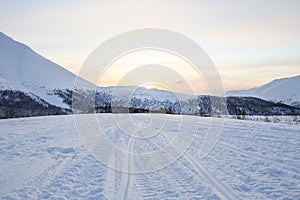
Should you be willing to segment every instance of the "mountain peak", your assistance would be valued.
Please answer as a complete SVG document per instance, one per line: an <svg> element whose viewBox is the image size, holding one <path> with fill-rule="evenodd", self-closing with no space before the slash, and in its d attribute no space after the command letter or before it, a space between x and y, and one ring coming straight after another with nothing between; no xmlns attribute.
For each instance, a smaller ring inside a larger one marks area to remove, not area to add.
<svg viewBox="0 0 300 200"><path fill-rule="evenodd" d="M28 46L24 44L13 39L13 38L2 32L0 32L0 47L3 48L1 47L5 46L9 48L15 47L15 49L18 45L19 48L31 49L30 50L32 49Z"/></svg>
<svg viewBox="0 0 300 200"><path fill-rule="evenodd" d="M48 102L54 105L62 106L61 100L58 100L47 93L56 89L72 89L76 78L76 75L68 71L62 67L45 58L33 50L28 46L13 39L2 32L0 32L0 83L4 88L7 83L11 83L9 88L15 88L15 90L21 90L25 92L34 94L41 97Z"/></svg>
<svg viewBox="0 0 300 200"><path fill-rule="evenodd" d="M300 106L300 75L296 75L296 76L284 78L276 79L266 84L256 88L252 88L247 90L229 91L226 94L226 96L249 96L256 97L275 102L285 103L286 104L294 106Z"/></svg>
<svg viewBox="0 0 300 200"><path fill-rule="evenodd" d="M41 56L26 45L17 41L16 41L2 32L0 34L0 57L1 63L0 74L0 78L6 79L9 81L23 85L32 85L49 88L68 88L72 87L76 76L62 67Z"/></svg>

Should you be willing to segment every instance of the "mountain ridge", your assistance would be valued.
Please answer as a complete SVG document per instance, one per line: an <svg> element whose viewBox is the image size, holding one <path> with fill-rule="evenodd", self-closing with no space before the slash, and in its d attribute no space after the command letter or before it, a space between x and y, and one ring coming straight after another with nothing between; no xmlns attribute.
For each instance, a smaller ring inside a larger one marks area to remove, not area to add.
<svg viewBox="0 0 300 200"><path fill-rule="evenodd" d="M81 113L110 112L118 113L123 112L153 112L173 114L198 115L204 116L233 115L287 115L300 114L300 109L253 98L228 98L209 96L197 96L184 94L161 90L149 90L145 88L136 86L121 86L99 87L79 77L39 54L26 45L16 41L3 33L0 36L0 118L36 116L41 115L68 114ZM74 86L75 81L79 81L81 88Z"/></svg>
<svg viewBox="0 0 300 200"><path fill-rule="evenodd" d="M3 33L1 33L0 36L0 77L2 82L11 83L9 87L11 88L14 87L20 90L20 87L25 92L34 94L41 97L46 101L53 105L65 108L68 108L67 105L62 102L60 98L57 98L49 94L54 89L72 89L77 76L61 66L44 57L38 53L28 46L11 38Z"/></svg>
<svg viewBox="0 0 300 200"><path fill-rule="evenodd" d="M251 88L247 90L236 90L228 91L225 96L242 96L257 97L266 100L274 102L282 103L293 106L300 107L300 74L295 76L282 78L273 80L259 87Z"/></svg>

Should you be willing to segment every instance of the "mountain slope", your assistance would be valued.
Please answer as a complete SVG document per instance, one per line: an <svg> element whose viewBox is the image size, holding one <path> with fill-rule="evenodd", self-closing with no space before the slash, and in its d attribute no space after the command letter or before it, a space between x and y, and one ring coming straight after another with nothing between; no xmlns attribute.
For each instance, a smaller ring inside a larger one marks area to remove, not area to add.
<svg viewBox="0 0 300 200"><path fill-rule="evenodd" d="M69 108L68 105L63 102L61 98L53 94L53 90L58 90L72 89L76 76L76 75L68 71L62 67L43 57L34 51L29 47L21 43L14 40L3 33L0 32L0 88L4 89L8 88L20 91L27 93L31 93L40 97L49 103L64 108Z"/></svg>
<svg viewBox="0 0 300 200"><path fill-rule="evenodd" d="M2 33L0 33L0 58L1 60L0 77L4 78L15 83L19 83L23 85L36 85L43 86L47 88L52 88L63 89L72 87L76 76L72 73L66 70L62 67L43 57L37 53L27 46L14 40Z"/></svg>
<svg viewBox="0 0 300 200"><path fill-rule="evenodd" d="M59 115L68 114L72 113L69 110L60 108L49 104L42 99L37 96L33 95L29 95L25 93L20 91L10 90L0 90L0 119L3 118L7 118L28 117L46 115Z"/></svg>
<svg viewBox="0 0 300 200"><path fill-rule="evenodd" d="M231 98L226 99L221 97L197 96L175 93L167 91L153 89L149 90L145 88L124 86L106 87L98 87L80 78L56 64L40 55L27 46L14 40L0 32L0 118L21 117L42 115L65 114L70 114L73 108L75 113L110 112L116 113L131 112L153 112L174 114L197 115L211 116L228 114L231 115L290 115L299 114L300 110L282 105L261 101L254 98ZM74 88L74 83L76 79L80 82L80 87ZM289 90L294 94L294 88L281 88L285 91ZM291 84L297 85L297 81Z"/></svg>
<svg viewBox="0 0 300 200"><path fill-rule="evenodd" d="M227 92L226 96L249 96L256 97L275 102L278 102L294 106L300 107L300 75L288 78L276 79L271 82L259 87L250 89L249 90L231 91Z"/></svg>

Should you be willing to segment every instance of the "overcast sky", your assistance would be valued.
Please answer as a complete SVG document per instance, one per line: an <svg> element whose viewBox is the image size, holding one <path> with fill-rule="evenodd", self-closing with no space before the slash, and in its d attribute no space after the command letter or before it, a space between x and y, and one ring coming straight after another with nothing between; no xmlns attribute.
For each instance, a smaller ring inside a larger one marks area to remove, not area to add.
<svg viewBox="0 0 300 200"><path fill-rule="evenodd" d="M123 32L141 28L160 28L172 30L187 36L199 44L208 54L218 69L225 86L226 90L237 89L244 89L258 86L277 78L292 76L300 74L300 0L254 0L208 1L194 0L147 1L143 0L135 1L109 1L101 0L97 1L61 0L44 1L34 0L21 1L12 0L0 2L0 30L17 40L26 44L41 54L71 71L77 73L86 58L95 48L108 39ZM109 78L101 84L108 85L113 85L117 76L110 72ZM127 57L126 64L131 65L137 65L133 59L132 64ZM147 52L143 53L140 57L147 57ZM156 58L152 55L151 59L144 62ZM130 84L143 84L135 82Z"/></svg>

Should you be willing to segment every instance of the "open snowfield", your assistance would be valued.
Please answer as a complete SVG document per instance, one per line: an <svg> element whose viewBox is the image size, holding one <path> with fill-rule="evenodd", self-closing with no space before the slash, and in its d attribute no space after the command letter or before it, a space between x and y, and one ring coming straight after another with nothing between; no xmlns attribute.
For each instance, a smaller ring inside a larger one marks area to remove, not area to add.
<svg viewBox="0 0 300 200"><path fill-rule="evenodd" d="M161 115L153 115L151 119L148 114L98 114L96 115L83 115L78 118L71 116L58 116L0 120L0 199L287 199L300 199L300 127L287 125L226 119L218 140L211 152L205 158L200 158L200 150L209 133L210 124L214 127L211 118L206 118L189 116ZM135 126L127 124L127 119L131 121ZM98 123L103 134L99 134Z"/></svg>

